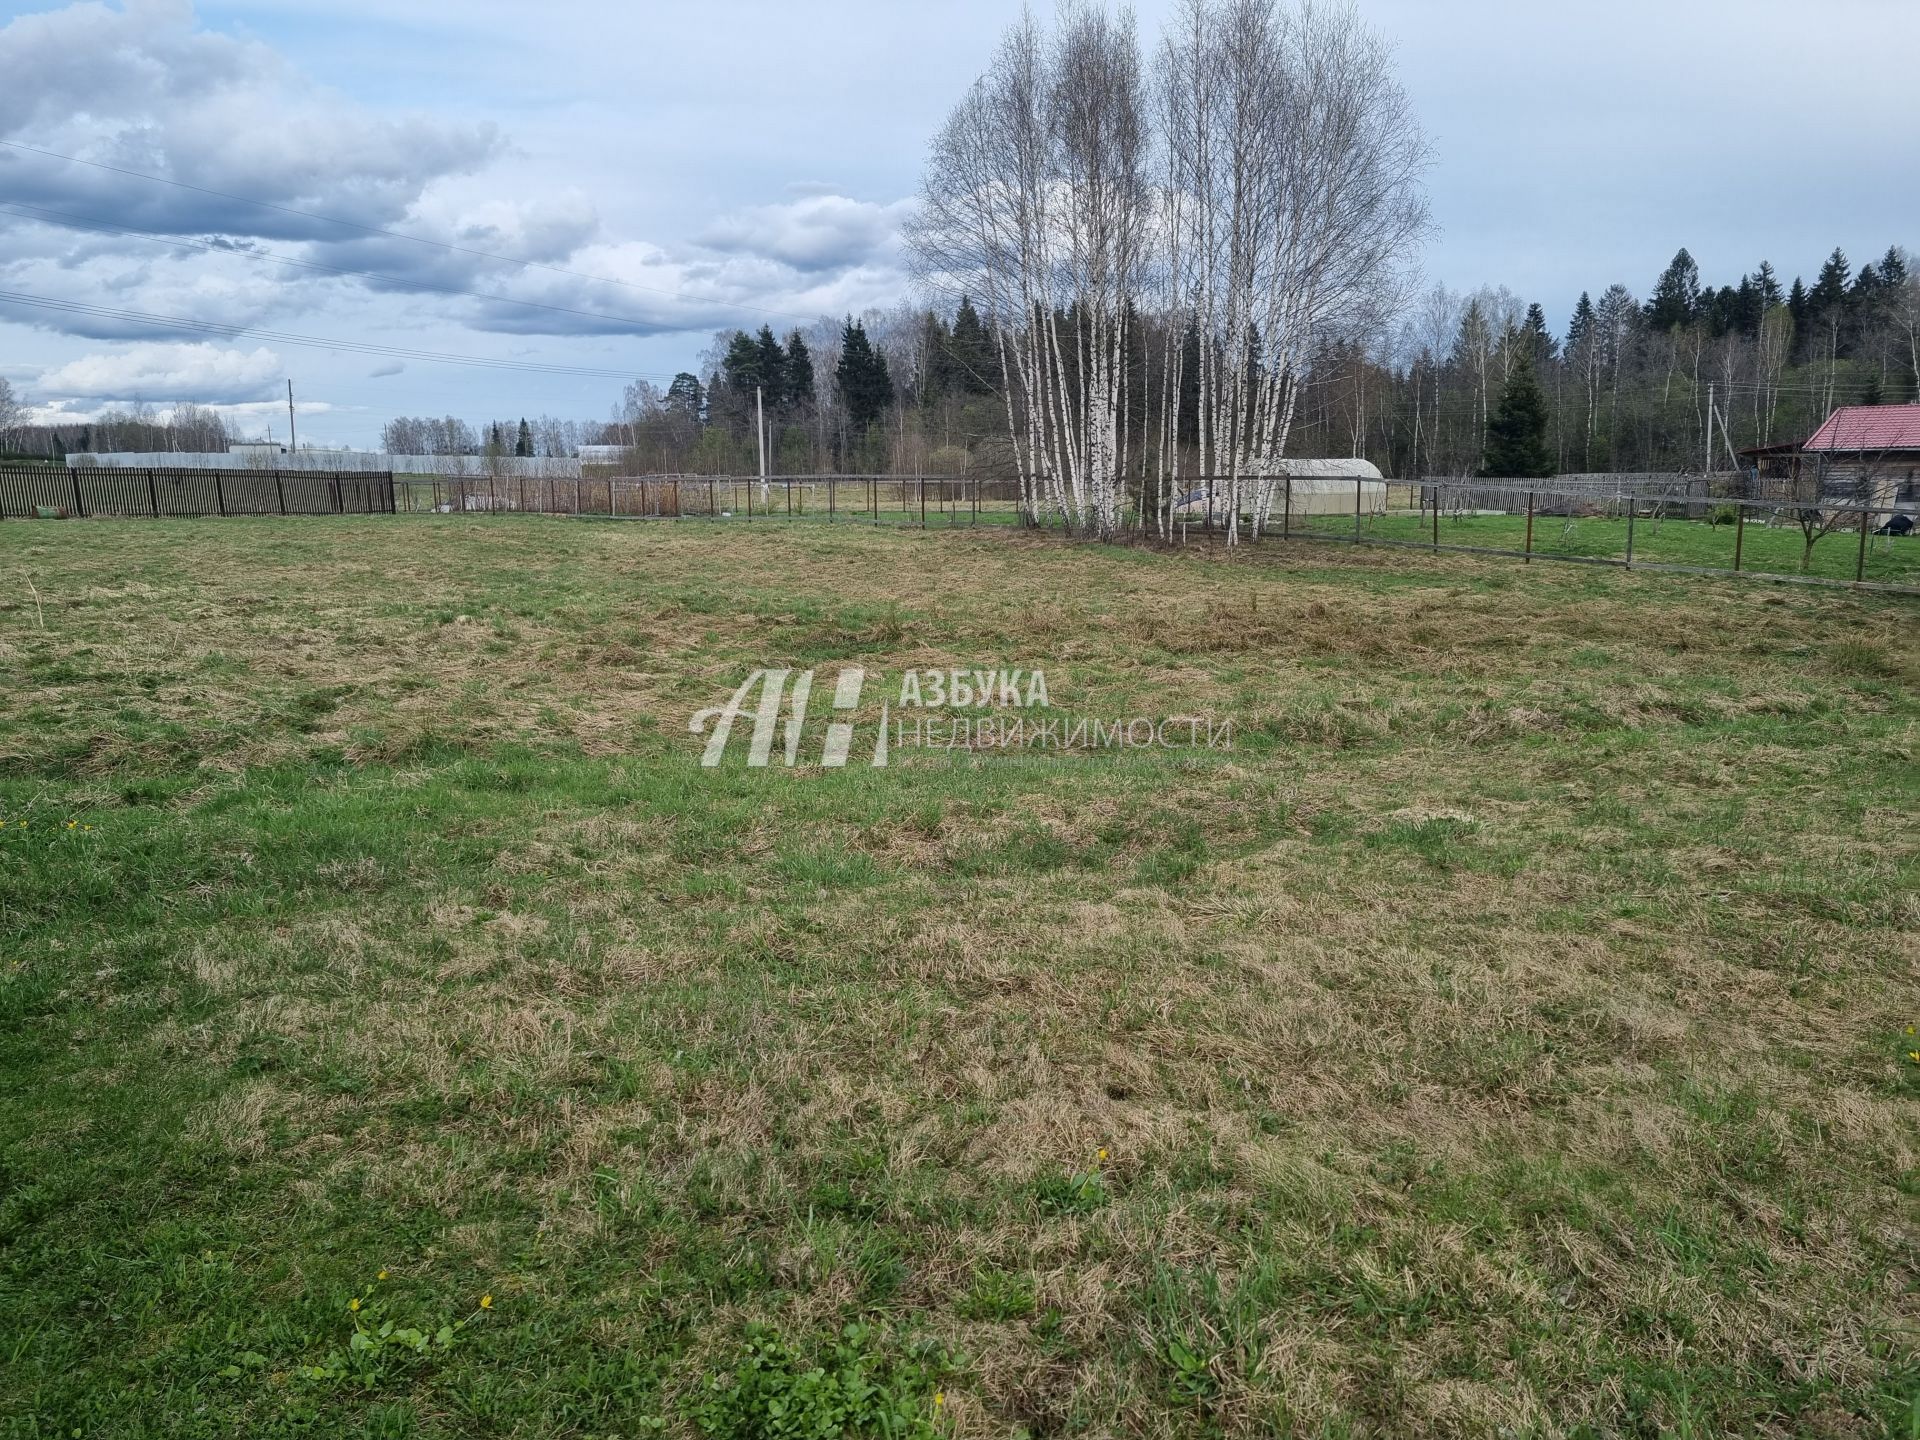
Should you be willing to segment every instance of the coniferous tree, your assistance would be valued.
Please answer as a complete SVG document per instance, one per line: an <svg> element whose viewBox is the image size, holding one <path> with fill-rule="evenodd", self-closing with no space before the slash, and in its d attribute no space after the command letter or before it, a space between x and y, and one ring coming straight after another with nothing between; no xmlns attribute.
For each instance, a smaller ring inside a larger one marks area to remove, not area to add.
<svg viewBox="0 0 1920 1440"><path fill-rule="evenodd" d="M1847 296L1850 279L1850 265L1842 249L1836 247L1822 268L1807 298L1814 314L1822 314L1842 304Z"/></svg>
<svg viewBox="0 0 1920 1440"><path fill-rule="evenodd" d="M761 386L766 410L772 413L785 409L788 399L786 391L787 370L786 355L769 326L763 325L754 343L756 355L756 381Z"/></svg>
<svg viewBox="0 0 1920 1440"><path fill-rule="evenodd" d="M527 459L533 455L533 442L531 429L527 420L523 416L519 422L514 449L514 456Z"/></svg>
<svg viewBox="0 0 1920 1440"><path fill-rule="evenodd" d="M1538 368L1557 358L1558 344L1547 325L1543 307L1537 302L1529 305L1522 325L1523 341L1527 355Z"/></svg>
<svg viewBox="0 0 1920 1440"><path fill-rule="evenodd" d="M1547 444L1548 416L1547 404L1530 361L1523 357L1513 368L1503 388L1498 408L1488 423L1486 451L1480 473L1486 477L1509 478L1545 478L1555 474L1554 458Z"/></svg>
<svg viewBox="0 0 1920 1440"><path fill-rule="evenodd" d="M968 297L962 296L948 343L956 380L963 393L978 395L994 393L998 389L999 367L996 349L983 323Z"/></svg>
<svg viewBox="0 0 1920 1440"><path fill-rule="evenodd" d="M703 420L702 390L697 376L687 372L680 372L675 375L666 394L666 407L680 418L697 424Z"/></svg>
<svg viewBox="0 0 1920 1440"><path fill-rule="evenodd" d="M787 342L783 394L788 405L799 407L812 406L815 396L815 384L812 357L802 335L797 330L791 333Z"/></svg>
<svg viewBox="0 0 1920 1440"><path fill-rule="evenodd" d="M863 325L848 318L843 328L840 359L835 373L838 386L854 436L862 436L880 417L892 400L892 387L885 356L872 346Z"/></svg>
<svg viewBox="0 0 1920 1440"><path fill-rule="evenodd" d="M1647 322L1656 330L1664 331L1690 323L1696 316L1700 302L1698 266L1686 249L1681 248L1657 281L1646 309Z"/></svg>

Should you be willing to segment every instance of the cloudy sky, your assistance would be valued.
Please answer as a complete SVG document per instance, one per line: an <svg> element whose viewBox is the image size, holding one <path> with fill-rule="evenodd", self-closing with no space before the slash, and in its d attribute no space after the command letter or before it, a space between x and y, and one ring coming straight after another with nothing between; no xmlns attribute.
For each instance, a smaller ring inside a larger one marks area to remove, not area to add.
<svg viewBox="0 0 1920 1440"><path fill-rule="evenodd" d="M458 6L375 0L85 3L50 7L0 3L0 223L0 372L45 415L82 416L135 400L223 405L252 430L283 421L285 379L297 385L303 440L371 444L391 414L606 416L628 376L664 380L694 362L718 326L789 325L909 297L897 239L930 133L985 62L1018 0L709 0L709 4L470 0ZM1562 323L1578 293L1619 279L1640 295L1681 243L1717 283L1769 258L1784 275L1811 274L1835 243L1860 263L1896 242L1920 249L1919 0L1359 0L1364 14L1397 44L1403 76L1438 152L1429 187L1440 231L1423 256L1427 276L1459 288L1502 282ZM1136 5L1144 36L1157 33L1169 0Z"/></svg>

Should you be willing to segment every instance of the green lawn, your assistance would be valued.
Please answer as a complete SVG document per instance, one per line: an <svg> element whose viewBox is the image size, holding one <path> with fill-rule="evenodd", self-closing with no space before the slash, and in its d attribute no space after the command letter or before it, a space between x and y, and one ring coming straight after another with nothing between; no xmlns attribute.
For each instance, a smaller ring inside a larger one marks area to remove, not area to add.
<svg viewBox="0 0 1920 1440"><path fill-rule="evenodd" d="M1273 545L1237 557L1082 546L1001 531L403 516L0 524L0 1436L520 1435L1907 1436L1920 1427L1920 1038L1920 687L1911 599L1357 546ZM1083 718L1202 713L1233 722L1232 750L1029 755L896 749L884 770L866 763L872 726L908 668L1045 668L1054 711ZM819 668L800 768L727 762L705 770L689 722L763 664ZM842 662L870 670L854 765L812 764Z"/></svg>

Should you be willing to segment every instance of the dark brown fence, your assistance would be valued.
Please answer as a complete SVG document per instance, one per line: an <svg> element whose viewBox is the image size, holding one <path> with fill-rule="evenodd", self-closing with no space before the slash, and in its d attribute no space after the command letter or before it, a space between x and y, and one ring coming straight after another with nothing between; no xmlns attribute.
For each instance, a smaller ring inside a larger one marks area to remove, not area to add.
<svg viewBox="0 0 1920 1440"><path fill-rule="evenodd" d="M349 472L139 468L97 466L72 468L0 467L0 518L56 518L108 516L170 517L392 513L396 510L393 476L387 472Z"/></svg>

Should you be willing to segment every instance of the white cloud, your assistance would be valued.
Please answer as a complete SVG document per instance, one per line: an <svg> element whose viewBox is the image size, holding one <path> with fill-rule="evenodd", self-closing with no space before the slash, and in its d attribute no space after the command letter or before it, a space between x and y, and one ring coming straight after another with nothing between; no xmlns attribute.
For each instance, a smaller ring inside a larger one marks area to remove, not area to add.
<svg viewBox="0 0 1920 1440"><path fill-rule="evenodd" d="M719 219L698 238L701 244L723 252L762 256L803 271L844 268L898 257L901 228L913 205L909 199L885 205L859 201L843 195L813 193L785 203L753 207Z"/></svg>
<svg viewBox="0 0 1920 1440"><path fill-rule="evenodd" d="M57 400L93 400L233 404L264 401L285 373L280 356L263 346L249 352L207 344L146 343L130 345L115 353L86 355L43 372L34 386L39 394Z"/></svg>

